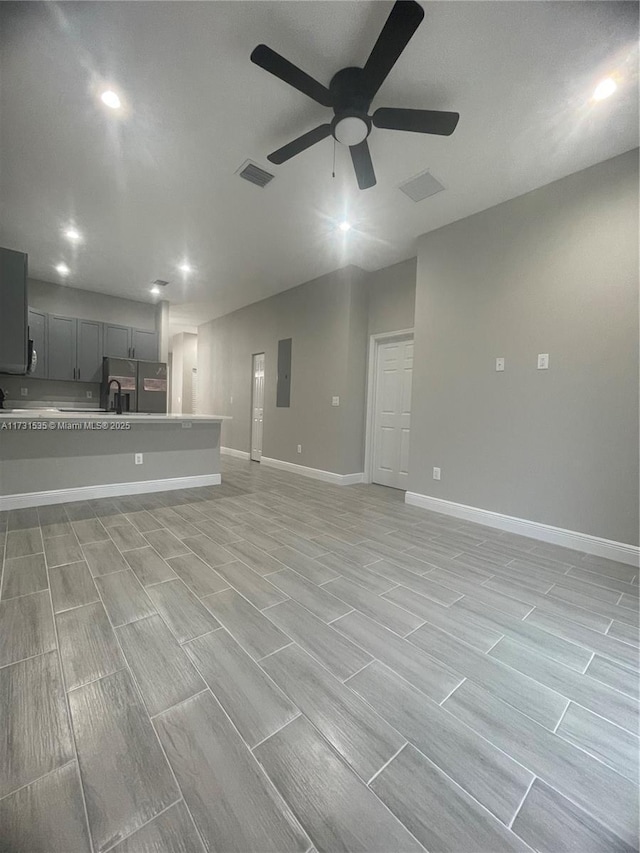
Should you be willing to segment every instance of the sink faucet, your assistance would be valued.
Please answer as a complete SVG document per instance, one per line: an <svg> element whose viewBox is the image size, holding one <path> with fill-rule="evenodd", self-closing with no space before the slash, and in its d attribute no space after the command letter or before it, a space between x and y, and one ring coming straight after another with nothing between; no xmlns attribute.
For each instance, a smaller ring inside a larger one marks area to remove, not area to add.
<svg viewBox="0 0 640 853"><path fill-rule="evenodd" d="M114 395L114 407L110 408L112 412L115 406L115 413L121 416L122 412L122 392L121 385L120 381L114 378L109 381L108 386L108 395L110 392L111 386L115 381L117 388L117 390Z"/></svg>
<svg viewBox="0 0 640 853"><path fill-rule="evenodd" d="M0 409L4 409L4 402L6 398L6 395L3 389L0 388Z"/></svg>

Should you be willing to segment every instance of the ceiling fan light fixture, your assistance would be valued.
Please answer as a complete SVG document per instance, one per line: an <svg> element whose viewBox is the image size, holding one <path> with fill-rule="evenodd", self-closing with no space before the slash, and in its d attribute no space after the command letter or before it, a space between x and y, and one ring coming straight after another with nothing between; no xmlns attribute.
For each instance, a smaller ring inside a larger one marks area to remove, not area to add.
<svg viewBox="0 0 640 853"><path fill-rule="evenodd" d="M347 116L337 121L334 128L334 135L337 141L343 144L351 147L359 144L365 140L369 133L369 126L365 120L356 116Z"/></svg>

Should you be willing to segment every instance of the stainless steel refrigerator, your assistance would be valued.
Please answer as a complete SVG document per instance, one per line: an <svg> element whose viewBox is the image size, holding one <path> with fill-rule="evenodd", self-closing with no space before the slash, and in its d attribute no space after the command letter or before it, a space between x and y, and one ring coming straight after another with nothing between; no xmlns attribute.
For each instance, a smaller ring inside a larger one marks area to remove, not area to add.
<svg viewBox="0 0 640 853"><path fill-rule="evenodd" d="M101 389L101 408L108 410L114 406L114 395L118 389L114 381L109 388L110 380L117 380L121 387L123 412L152 413L167 413L167 363L142 361L131 359L104 357L103 362L103 373Z"/></svg>

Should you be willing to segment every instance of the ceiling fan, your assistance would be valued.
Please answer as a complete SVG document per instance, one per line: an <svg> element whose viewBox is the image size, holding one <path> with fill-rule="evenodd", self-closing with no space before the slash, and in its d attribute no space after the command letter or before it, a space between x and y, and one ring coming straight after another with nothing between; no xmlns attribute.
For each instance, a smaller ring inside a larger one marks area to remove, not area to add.
<svg viewBox="0 0 640 853"><path fill-rule="evenodd" d="M423 19L424 11L415 0L397 0L364 67L347 67L337 72L330 81L328 89L266 45L260 44L251 52L251 61L322 105L334 110L332 122L320 125L270 154L267 159L278 166L331 134L339 143L349 146L359 188L365 189L376 185L376 179L367 141L372 127L448 136L454 132L459 119L459 113L451 112L409 109L379 108L369 117L368 112L372 100Z"/></svg>

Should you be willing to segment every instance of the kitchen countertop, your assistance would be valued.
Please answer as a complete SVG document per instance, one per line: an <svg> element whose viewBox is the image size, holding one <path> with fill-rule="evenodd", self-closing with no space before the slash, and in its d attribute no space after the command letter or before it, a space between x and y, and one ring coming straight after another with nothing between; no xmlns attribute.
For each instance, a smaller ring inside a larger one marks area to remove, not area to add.
<svg viewBox="0 0 640 853"><path fill-rule="evenodd" d="M37 420L54 421L70 421L77 420L84 421L88 420L99 421L120 420L153 423L188 422L209 423L219 423L225 420L230 420L231 416L146 413L129 413L117 414L113 412L103 412L92 410L67 412L56 409L34 409L8 409L0 410L0 421L33 421Z"/></svg>

